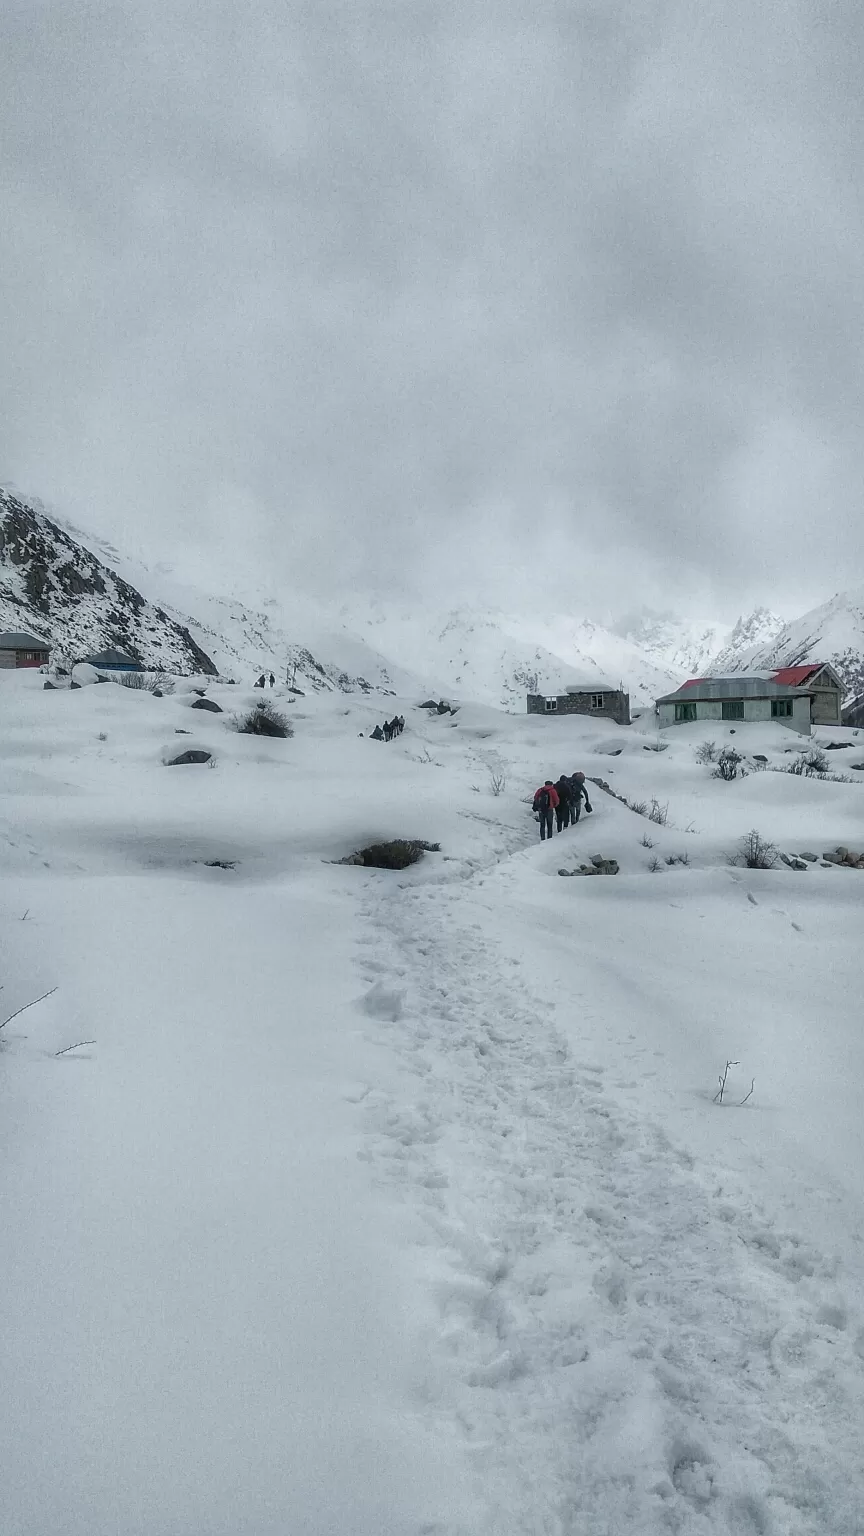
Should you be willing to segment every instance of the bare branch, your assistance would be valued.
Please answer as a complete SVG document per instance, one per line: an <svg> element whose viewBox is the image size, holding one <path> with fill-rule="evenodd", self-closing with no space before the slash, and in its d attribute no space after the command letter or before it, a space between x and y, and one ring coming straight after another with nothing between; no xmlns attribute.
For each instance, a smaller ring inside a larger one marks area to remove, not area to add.
<svg viewBox="0 0 864 1536"><path fill-rule="evenodd" d="M755 1078L751 1080L751 1087L749 1091L740 1102L738 1107L742 1107L749 1099L753 1094L755 1083Z"/></svg>
<svg viewBox="0 0 864 1536"><path fill-rule="evenodd" d="M21 1014L53 994L59 989L55 986L39 997L24 1005L9 1016L0 1024L0 1029L5 1028L7 1024L13 1020Z"/></svg>
<svg viewBox="0 0 864 1536"><path fill-rule="evenodd" d="M80 1047L85 1046L96 1045L96 1040L83 1040L55 1053L55 1058L62 1056Z"/></svg>
<svg viewBox="0 0 864 1536"><path fill-rule="evenodd" d="M725 1066L724 1072L718 1078L719 1088L712 1101L716 1103L722 1104L729 1070L733 1066L741 1064L737 1061L727 1060Z"/></svg>

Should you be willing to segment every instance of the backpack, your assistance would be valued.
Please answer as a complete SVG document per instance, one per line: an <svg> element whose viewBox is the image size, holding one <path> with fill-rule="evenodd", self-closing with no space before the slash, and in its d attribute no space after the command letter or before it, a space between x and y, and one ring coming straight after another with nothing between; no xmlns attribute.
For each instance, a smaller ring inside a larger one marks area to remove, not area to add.
<svg viewBox="0 0 864 1536"><path fill-rule="evenodd" d="M538 791L537 800L537 808L541 814L548 813L550 806L550 799L548 787L544 787Z"/></svg>

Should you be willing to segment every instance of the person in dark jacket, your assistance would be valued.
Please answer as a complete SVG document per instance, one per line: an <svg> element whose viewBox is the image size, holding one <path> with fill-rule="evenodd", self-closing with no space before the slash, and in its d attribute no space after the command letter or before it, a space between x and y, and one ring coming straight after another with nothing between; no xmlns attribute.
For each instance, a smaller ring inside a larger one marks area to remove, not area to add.
<svg viewBox="0 0 864 1536"><path fill-rule="evenodd" d="M553 782L548 780L536 791L533 802L533 810L539 814L540 826L540 841L553 837L553 816L558 806L558 795Z"/></svg>
<svg viewBox="0 0 864 1536"><path fill-rule="evenodd" d="M591 813L592 807L589 801L584 772L576 772L569 778L572 792L571 801L571 817L573 825L577 824L580 816L582 801L584 799L586 812Z"/></svg>
<svg viewBox="0 0 864 1536"><path fill-rule="evenodd" d="M557 828L559 833L570 825L572 812L573 798L570 780L566 775L562 774L554 786L558 795L559 804L555 811Z"/></svg>

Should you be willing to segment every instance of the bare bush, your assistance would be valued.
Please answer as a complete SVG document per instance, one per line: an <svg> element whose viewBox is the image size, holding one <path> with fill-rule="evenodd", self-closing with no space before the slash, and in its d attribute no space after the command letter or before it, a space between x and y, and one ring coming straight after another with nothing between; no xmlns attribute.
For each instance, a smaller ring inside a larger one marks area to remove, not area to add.
<svg viewBox="0 0 864 1536"><path fill-rule="evenodd" d="M829 767L828 760L824 753L818 749L811 749L799 754L796 759L784 770L788 773L799 776L818 777L827 776Z"/></svg>
<svg viewBox="0 0 864 1536"><path fill-rule="evenodd" d="M661 860L656 856L650 860L648 867L649 871L653 873L661 871L663 867Z"/></svg>
<svg viewBox="0 0 864 1536"><path fill-rule="evenodd" d="M287 717L281 713L268 701L259 703L249 709L247 713L236 718L233 723L235 728L239 733L274 738L288 738L293 736L293 728Z"/></svg>
<svg viewBox="0 0 864 1536"><path fill-rule="evenodd" d="M646 832L641 839L640 842L642 846L648 849L652 849L654 845L653 841Z"/></svg>
<svg viewBox="0 0 864 1536"><path fill-rule="evenodd" d="M775 844L762 837L756 829L752 829L741 841L740 849L729 862L753 869L773 869L779 861L779 850Z"/></svg>
<svg viewBox="0 0 864 1536"><path fill-rule="evenodd" d="M665 862L668 866L682 865L680 866L689 867L691 862L687 852L677 855L668 855Z"/></svg>
<svg viewBox="0 0 864 1536"><path fill-rule="evenodd" d="M733 748L725 747L719 755L712 776L727 782L737 779L744 758Z"/></svg>
<svg viewBox="0 0 864 1536"><path fill-rule="evenodd" d="M648 814L648 804L646 800L639 801L628 799L624 800L630 810L635 813L644 816Z"/></svg>
<svg viewBox="0 0 864 1536"><path fill-rule="evenodd" d="M715 763L718 755L718 749L715 741L706 741L699 744L695 750L695 756L697 763L704 764Z"/></svg>
<svg viewBox="0 0 864 1536"><path fill-rule="evenodd" d="M112 674L110 680L128 689L166 694L174 691L174 680L159 673L136 671L121 671Z"/></svg>
<svg viewBox="0 0 864 1536"><path fill-rule="evenodd" d="M657 799L652 797L650 808L647 813L650 820L658 825L666 825L668 818L668 801L665 805L661 805Z"/></svg>
<svg viewBox="0 0 864 1536"><path fill-rule="evenodd" d="M498 797L502 794L506 787L506 776L503 770L490 770L489 783L490 790L493 796Z"/></svg>

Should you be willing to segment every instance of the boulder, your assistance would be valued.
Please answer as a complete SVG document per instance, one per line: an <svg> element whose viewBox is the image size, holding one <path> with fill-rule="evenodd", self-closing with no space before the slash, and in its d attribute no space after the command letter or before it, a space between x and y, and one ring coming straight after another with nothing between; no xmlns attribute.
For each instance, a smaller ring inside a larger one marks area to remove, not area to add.
<svg viewBox="0 0 864 1536"><path fill-rule="evenodd" d="M203 710L214 713L223 713L222 708L215 701L200 695L190 707L194 710Z"/></svg>
<svg viewBox="0 0 864 1536"><path fill-rule="evenodd" d="M840 853L836 851L833 852L829 851L823 854L823 862L830 865L838 865L843 864L844 860Z"/></svg>
<svg viewBox="0 0 864 1536"><path fill-rule="evenodd" d="M82 685L73 679L70 683L70 690L81 690Z"/></svg>
<svg viewBox="0 0 864 1536"><path fill-rule="evenodd" d="M795 871L806 872L808 868L808 864L804 861L796 857L789 860L789 867Z"/></svg>
<svg viewBox="0 0 864 1536"><path fill-rule="evenodd" d="M47 680L43 683L43 691L56 691L55 684Z"/></svg>
<svg viewBox="0 0 864 1536"><path fill-rule="evenodd" d="M799 852L798 857L810 863L814 863L818 862L818 856L811 852Z"/></svg>
<svg viewBox="0 0 864 1536"><path fill-rule="evenodd" d="M786 853L781 851L779 856L782 862L787 866L791 867L792 863L792 859Z"/></svg>
<svg viewBox="0 0 864 1536"><path fill-rule="evenodd" d="M767 756L760 754L753 754L753 761L764 764L767 764L768 760Z"/></svg>
<svg viewBox="0 0 864 1536"><path fill-rule="evenodd" d="M212 758L212 754L208 751L201 749L188 749L165 761L165 766L172 766L190 764L201 764L209 762Z"/></svg>
<svg viewBox="0 0 864 1536"><path fill-rule="evenodd" d="M158 689L154 689L152 693L152 697L157 698L161 698L164 696L162 690Z"/></svg>

